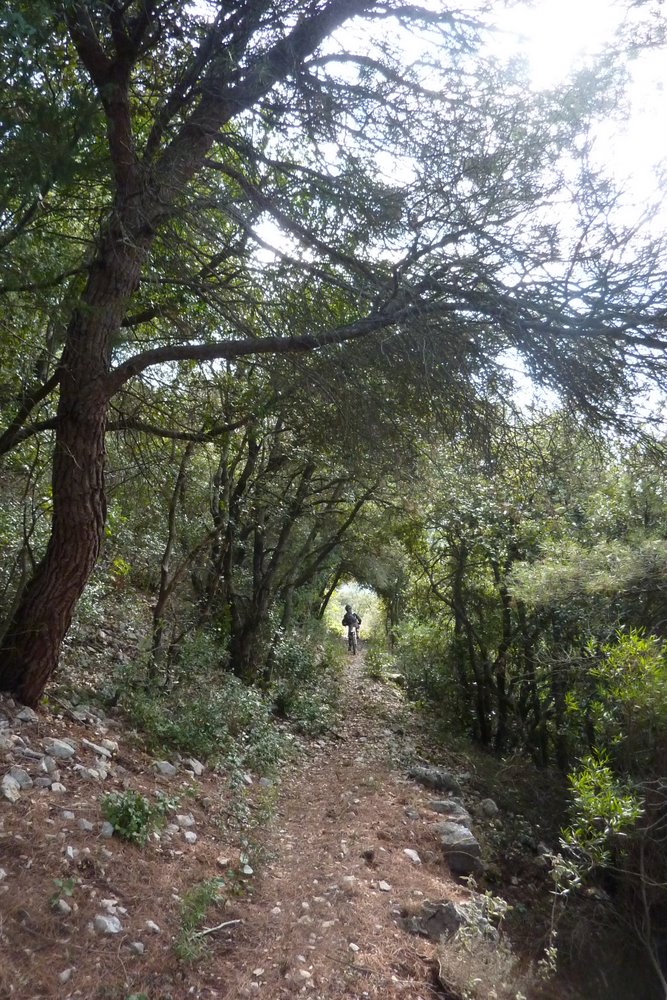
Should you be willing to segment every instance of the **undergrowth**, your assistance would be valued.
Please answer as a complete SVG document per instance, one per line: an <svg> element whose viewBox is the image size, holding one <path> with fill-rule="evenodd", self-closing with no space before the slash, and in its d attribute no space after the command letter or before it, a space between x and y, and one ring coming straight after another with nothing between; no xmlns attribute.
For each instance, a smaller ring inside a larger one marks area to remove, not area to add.
<svg viewBox="0 0 667 1000"><path fill-rule="evenodd" d="M282 636L273 653L270 692L276 714L290 720L297 730L308 736L320 736L335 726L339 715L340 677L344 659L344 651L327 636L318 637L323 641L317 642L315 636L295 633Z"/></svg>
<svg viewBox="0 0 667 1000"><path fill-rule="evenodd" d="M177 801L157 793L155 802L151 803L142 793L134 790L127 790L123 792L114 792L104 795L101 801L101 808L104 818L114 826L114 835L143 847L151 835L163 826L168 812L176 807Z"/></svg>

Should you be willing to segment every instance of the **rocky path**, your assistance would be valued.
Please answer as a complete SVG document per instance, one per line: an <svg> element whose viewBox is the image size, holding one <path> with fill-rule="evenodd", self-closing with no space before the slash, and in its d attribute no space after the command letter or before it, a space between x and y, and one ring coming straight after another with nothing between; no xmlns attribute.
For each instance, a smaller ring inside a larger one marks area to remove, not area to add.
<svg viewBox="0 0 667 1000"><path fill-rule="evenodd" d="M254 868L222 911L204 905L189 942L207 944L204 955L177 955L186 920L183 909L193 891L221 877L229 887L228 872L243 872L244 862L225 820L233 801L223 779L194 760L157 761L141 751L120 722L92 711L54 706L35 714L6 699L0 709L0 1000L236 1000L250 995L272 1000L297 994L323 1000L358 998L425 1000L444 995L437 985L436 943L404 928L418 919L425 901L465 901L470 894L444 861L440 821L462 807L450 799L439 810L435 794L408 777L407 760L413 760L413 721L397 686L367 678L362 655L348 660L340 731L318 741L302 741L302 751L266 793L276 799L268 828L258 825L248 849ZM170 812L168 825L140 848L116 836L101 807L108 791L141 793L154 803L161 792L179 804Z"/></svg>
<svg viewBox="0 0 667 1000"><path fill-rule="evenodd" d="M244 908L243 923L225 965L224 1000L259 995L269 1000L297 993L328 1000L344 997L423 1000L438 994L435 988L433 943L405 932L400 925L400 915L418 910L425 899L460 899L467 893L449 874L434 832L434 813L426 806L430 795L407 778L401 761L409 747L409 720L404 711L400 690L364 677L363 655L350 662L345 694L345 721L334 743L327 740L314 748L311 758L284 778L270 847L272 854L252 901Z"/></svg>

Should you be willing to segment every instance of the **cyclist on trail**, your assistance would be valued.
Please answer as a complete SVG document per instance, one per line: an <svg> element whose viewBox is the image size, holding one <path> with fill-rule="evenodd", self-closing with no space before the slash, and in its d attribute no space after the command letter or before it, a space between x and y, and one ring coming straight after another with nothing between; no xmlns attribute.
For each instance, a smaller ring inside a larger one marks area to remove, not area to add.
<svg viewBox="0 0 667 1000"><path fill-rule="evenodd" d="M357 641L359 636L359 627L362 621L359 615L353 611L351 605L347 604L345 607L345 614L342 620L342 625L348 628L348 646L351 646L351 639L350 630L353 629L355 630Z"/></svg>

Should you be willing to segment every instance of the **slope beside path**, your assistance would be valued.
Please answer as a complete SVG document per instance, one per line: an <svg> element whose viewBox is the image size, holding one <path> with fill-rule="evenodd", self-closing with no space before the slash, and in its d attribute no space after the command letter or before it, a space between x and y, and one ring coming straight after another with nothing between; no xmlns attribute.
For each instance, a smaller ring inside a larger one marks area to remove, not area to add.
<svg viewBox="0 0 667 1000"><path fill-rule="evenodd" d="M265 791L276 799L268 824L250 822L251 845L233 839L228 820L234 799L227 781L192 759L158 762L143 752L121 723L92 709L52 706L38 714L0 698L0 949L0 998L8 1000L187 1000L233 1000L250 995L270 1000L296 994L329 1000L345 997L422 1000L435 996L435 944L401 928L399 915L419 910L422 900L464 899L468 891L448 873L434 826L438 818L429 808L430 793L405 777L413 722L397 686L366 678L363 656L348 657L340 728L326 739L302 741L300 754ZM174 801L166 827L141 848L112 835L99 807L107 791L141 792L153 803L158 792ZM229 891L224 909L207 907L206 892L218 877ZM251 794L262 784L248 777Z"/></svg>

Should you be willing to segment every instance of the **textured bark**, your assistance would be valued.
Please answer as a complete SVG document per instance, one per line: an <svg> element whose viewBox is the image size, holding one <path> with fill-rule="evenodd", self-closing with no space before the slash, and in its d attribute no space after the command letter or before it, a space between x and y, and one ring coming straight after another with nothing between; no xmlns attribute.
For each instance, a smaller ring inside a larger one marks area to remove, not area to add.
<svg viewBox="0 0 667 1000"><path fill-rule="evenodd" d="M112 206L108 222L102 225L85 291L70 321L58 375L60 388L53 472L53 525L46 553L7 629L0 652L0 689L9 691L28 704L36 703L53 671L77 601L96 563L103 537L105 517L104 478L105 453L104 436L109 399L132 377L152 364L183 356L198 359L256 353L256 344L226 346L196 345L175 349L148 351L110 371L110 344L124 321L146 257L159 227L168 219L200 169L222 126L252 107L276 82L294 76L300 65L339 25L374 6L367 0L333 0L314 6L271 46L252 55L252 23L240 17L237 34L229 40L228 51L247 59L242 73L231 72L227 60L217 58L218 27L212 23L198 54L192 86L183 90L175 80L140 157L133 128L130 83L139 59L147 56L157 23L152 5L144 6L140 15L131 18L123 5L98 5L94 19L88 5L78 0L65 6L66 24L82 68L88 73L106 118L109 167L113 179ZM306 343L270 337L264 345L265 352L315 349L323 343L308 337ZM334 335L333 341L363 336L388 321L375 317ZM1 444L12 446L21 436L21 425L14 420ZM34 404L30 399L16 420L22 421ZM99 29L100 20L108 15L107 33ZM171 138L163 141L169 125Z"/></svg>
<svg viewBox="0 0 667 1000"><path fill-rule="evenodd" d="M52 532L45 555L27 589L4 638L0 655L0 689L12 692L25 704L35 705L57 665L61 644L68 630L75 607L95 565L103 538L106 510L104 489L105 429L108 404L109 345L138 281L144 250L140 243L125 247L111 230L102 244L97 265L93 267L81 306L72 317L61 365L59 405L52 480L53 500Z"/></svg>

